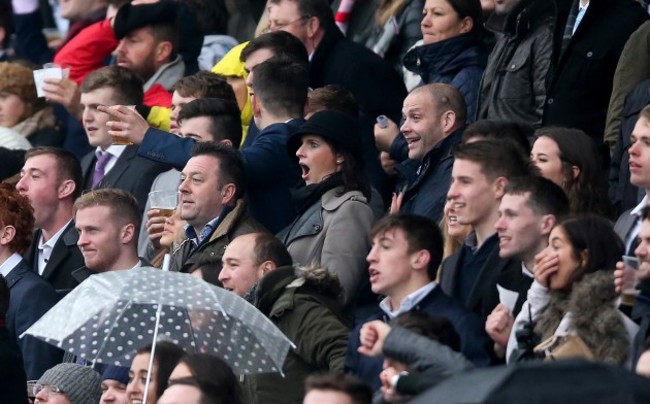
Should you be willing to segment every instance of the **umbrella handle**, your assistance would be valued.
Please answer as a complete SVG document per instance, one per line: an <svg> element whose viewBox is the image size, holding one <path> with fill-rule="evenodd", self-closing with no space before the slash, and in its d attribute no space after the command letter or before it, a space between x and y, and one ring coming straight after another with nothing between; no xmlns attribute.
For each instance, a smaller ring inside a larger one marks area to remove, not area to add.
<svg viewBox="0 0 650 404"><path fill-rule="evenodd" d="M162 266L162 270L165 271L169 271L170 269L171 259L171 255L168 253L164 255Z"/></svg>
<svg viewBox="0 0 650 404"><path fill-rule="evenodd" d="M149 388L153 366L155 351L156 347L161 314L162 306L162 293L164 287L160 291L160 296L156 312L156 318L152 345L148 367L148 369L145 386L145 390L143 398L143 403L147 403ZM163 262L162 271L169 271L171 256L170 254L165 254Z"/></svg>
<svg viewBox="0 0 650 404"><path fill-rule="evenodd" d="M156 314L156 319L154 331L153 336L152 348L151 349L146 380L144 394L143 399L143 403L147 403L149 388L153 366L156 347L157 343L158 331L160 321L162 304L158 303Z"/></svg>

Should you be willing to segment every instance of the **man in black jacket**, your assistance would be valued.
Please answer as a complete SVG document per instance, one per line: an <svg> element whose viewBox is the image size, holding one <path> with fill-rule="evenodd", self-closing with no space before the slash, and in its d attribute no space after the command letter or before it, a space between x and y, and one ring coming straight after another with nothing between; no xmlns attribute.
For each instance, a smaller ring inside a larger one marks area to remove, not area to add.
<svg viewBox="0 0 650 404"><path fill-rule="evenodd" d="M495 4L494 12L485 24L486 28L498 34L498 40L490 55L481 82L479 95L477 119L493 119L523 122L539 127L541 123L544 104L546 97L546 78L552 62L553 46L553 32L555 24L555 2L547 0L507 0Z"/></svg>
<svg viewBox="0 0 650 404"><path fill-rule="evenodd" d="M558 18L555 31L556 55L549 82L542 124L576 128L582 130L595 140L597 144L603 144L606 116L613 85L613 78L621 53L629 36L648 18L648 14L640 5L638 1L630 0L556 0L558 7ZM608 155L607 147L603 145L603 154Z"/></svg>
<svg viewBox="0 0 650 404"><path fill-rule="evenodd" d="M501 278L522 278L521 261L499 258L499 239L495 229L495 224L498 219L499 206L509 179L529 174L528 160L517 147L507 141L485 140L463 145L455 150L451 184L447 196L459 223L472 226L472 233L466 238L465 243L457 253L447 258L442 264L440 279L441 289L485 320L500 301L496 286ZM519 293L519 308L523 303L528 287L519 282L512 282L520 288L508 288Z"/></svg>
<svg viewBox="0 0 650 404"><path fill-rule="evenodd" d="M487 366L493 361L492 344L484 330L484 324L481 318L467 309L459 302L447 296L435 281L437 272L442 256L442 236L436 223L421 216L406 214L387 216L376 224L371 233L373 246L367 257L369 264L369 279L373 293L385 296L375 313L364 322L382 319L392 319L405 312L416 311L443 317L450 321L460 337L460 350L466 358L477 366ZM359 332L363 324L359 324L350 336L345 363L346 372L355 374L376 390L381 386L379 375L382 369L382 359L365 357L358 352L361 342Z"/></svg>
<svg viewBox="0 0 650 404"><path fill-rule="evenodd" d="M28 151L21 172L21 178L16 187L18 191L29 199L34 212L36 230L31 244L24 255L25 260L34 272L42 276L62 295L78 284L70 274L83 265L83 258L76 244L78 235L74 227L72 208L75 199L80 195L82 187L82 175L79 160L70 152L58 148L40 147Z"/></svg>
<svg viewBox="0 0 650 404"><path fill-rule="evenodd" d="M360 135L362 139L366 169L373 186L381 191L385 189L385 176L378 161L378 152L373 141L373 126L377 115L386 115L395 122L399 121L402 101L406 95L406 89L401 79L391 65L363 46L346 39L335 24L332 10L326 0L271 0L269 6L269 30L273 31L280 30L287 31L301 40L310 56L310 88L318 88L328 84L340 85L352 93L360 108Z"/></svg>
<svg viewBox="0 0 650 404"><path fill-rule="evenodd" d="M452 149L460 140L466 119L466 106L463 98L458 90L447 84L438 83L422 86L412 91L404 101L403 111L404 121L400 129L408 148L408 159L394 167L405 183L401 204L396 199L391 210L403 213L410 213L425 216L437 222L442 218L446 195L450 183L453 160ZM416 171L412 172L413 161L420 163Z"/></svg>

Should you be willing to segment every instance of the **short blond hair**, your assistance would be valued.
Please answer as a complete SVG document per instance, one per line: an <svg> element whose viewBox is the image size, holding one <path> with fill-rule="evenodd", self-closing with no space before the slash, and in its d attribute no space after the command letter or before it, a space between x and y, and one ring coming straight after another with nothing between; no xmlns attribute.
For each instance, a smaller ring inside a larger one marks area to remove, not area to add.
<svg viewBox="0 0 650 404"><path fill-rule="evenodd" d="M105 206L110 208L112 220L118 220L125 224L134 224L136 229L139 229L141 217L137 201L135 197L129 193L123 190L115 188L104 188L90 191L80 196L75 202L73 206L73 214L75 217L78 210L96 206Z"/></svg>

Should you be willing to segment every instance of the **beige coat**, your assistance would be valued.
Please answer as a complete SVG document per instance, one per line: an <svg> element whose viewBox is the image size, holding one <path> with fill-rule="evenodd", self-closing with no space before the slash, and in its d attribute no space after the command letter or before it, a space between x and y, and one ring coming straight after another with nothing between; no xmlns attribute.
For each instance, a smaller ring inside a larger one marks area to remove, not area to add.
<svg viewBox="0 0 650 404"><path fill-rule="evenodd" d="M325 193L322 197L320 203L311 207L278 235L286 246L296 265L308 265L316 261L338 277L343 289L343 306L349 305L364 282L368 278L366 258L370 248L368 235L374 223L374 216L366 198L358 191L353 191L337 196L343 187L337 187Z"/></svg>

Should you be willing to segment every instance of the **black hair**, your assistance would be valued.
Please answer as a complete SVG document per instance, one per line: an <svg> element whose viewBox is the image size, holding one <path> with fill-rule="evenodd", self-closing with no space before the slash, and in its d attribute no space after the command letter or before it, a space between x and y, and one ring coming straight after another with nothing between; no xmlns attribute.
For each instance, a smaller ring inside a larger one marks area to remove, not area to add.
<svg viewBox="0 0 650 404"><path fill-rule="evenodd" d="M572 247L572 251L573 255L576 260L583 261L581 255L585 251L587 256L581 267L573 274L574 281L578 281L586 274L601 270L614 270L617 262L620 260L625 251L624 245L619 237L614 231L611 222L601 217L594 215L585 215L581 216L575 216L567 218L558 224L566 235Z"/></svg>
<svg viewBox="0 0 650 404"><path fill-rule="evenodd" d="M430 219L422 216L411 214L400 214L396 215L388 215L378 221L370 232L371 239L389 231L398 230L402 231L408 243L408 252L411 253L421 250L427 250L430 255L429 267L427 271L429 280L435 280L438 268L442 260L443 248L443 239L441 231L438 225Z"/></svg>
<svg viewBox="0 0 650 404"><path fill-rule="evenodd" d="M157 341L154 356L154 361L157 365L156 386L156 399L160 398L167 386L169 377L180 360L185 354L186 354L182 347L167 341ZM136 354L150 354L152 350L152 344L148 344L137 350Z"/></svg>
<svg viewBox="0 0 650 404"><path fill-rule="evenodd" d="M210 125L208 130L212 136L214 142L219 142L223 140L229 140L236 149L241 143L242 134L241 117L241 113L235 101L228 101L216 98L200 98L192 101L185 105L179 114L178 120L181 125L184 120L200 117L208 118Z"/></svg>
<svg viewBox="0 0 650 404"><path fill-rule="evenodd" d="M491 180L501 177L505 177L509 180L516 177L530 175L531 169L529 160L514 143L503 140L484 140L484 141L469 143L459 143L454 149L454 158L458 160L469 160L479 165L483 174Z"/></svg>
<svg viewBox="0 0 650 404"><path fill-rule="evenodd" d="M255 96L267 111L276 115L288 115L292 117L302 117L304 113L304 107L306 102L309 85L309 75L307 66L290 60L275 57L254 67L253 88Z"/></svg>
<svg viewBox="0 0 650 404"><path fill-rule="evenodd" d="M399 326L418 334L439 342L455 351L460 352L461 347L460 338L453 325L447 318L440 316L432 315L422 311L412 310L401 314L394 318L390 323L391 326Z"/></svg>
<svg viewBox="0 0 650 404"><path fill-rule="evenodd" d="M569 214L569 200L566 194L562 188L553 182L541 176L532 175L532 176L521 177L515 178L509 181L505 188L505 193L515 195L528 194L527 205L539 215L544 215L551 214L560 219Z"/></svg>
<svg viewBox="0 0 650 404"><path fill-rule="evenodd" d="M300 40L290 33L281 30L279 31L269 32L252 39L244 48L241 53L240 60L245 62L251 54L261 49L266 49L271 50L275 57L291 60L308 65L309 61L307 50Z"/></svg>
<svg viewBox="0 0 650 404"><path fill-rule="evenodd" d="M219 185L222 186L228 183L233 183L236 187L234 199L239 199L245 194L247 185L247 179L243 161L236 149L227 146L216 142L199 142L195 144L192 153L192 157L203 155L207 155L215 157L219 162L218 168L221 182Z"/></svg>
<svg viewBox="0 0 650 404"><path fill-rule="evenodd" d="M534 130L531 125L519 122L500 120L479 120L469 125L464 131L460 142L465 143L471 140L479 139L483 140L498 139L508 139L518 145L523 153L529 155L531 147L529 140L533 135Z"/></svg>
<svg viewBox="0 0 650 404"><path fill-rule="evenodd" d="M536 131L537 138L546 137L554 141L559 150L559 157L562 163L563 178L565 182L563 186L570 199L572 213L579 214L593 213L612 219L614 210L608 197L606 173L600 168L603 167L597 145L593 140L581 130L558 127L546 127ZM581 171L576 178L573 173L573 166L577 167Z"/></svg>

